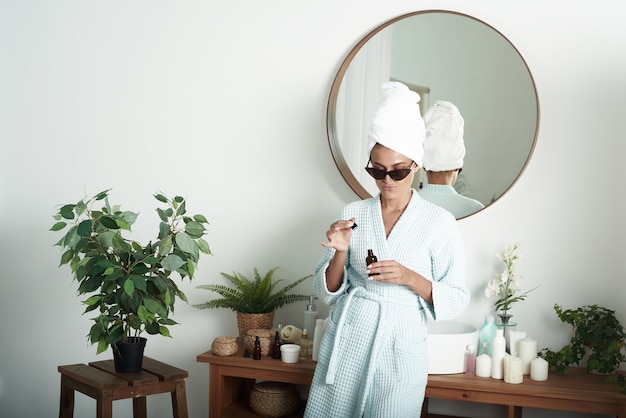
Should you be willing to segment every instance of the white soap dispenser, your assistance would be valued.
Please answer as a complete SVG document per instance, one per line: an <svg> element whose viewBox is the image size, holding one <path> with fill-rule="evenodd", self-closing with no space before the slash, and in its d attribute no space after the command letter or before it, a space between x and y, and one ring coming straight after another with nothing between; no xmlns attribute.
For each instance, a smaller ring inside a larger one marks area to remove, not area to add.
<svg viewBox="0 0 626 418"><path fill-rule="evenodd" d="M304 324L303 329L307 329L309 331L310 335L314 335L315 325L316 327L316 321L319 317L319 313L316 309L314 302L315 297L311 295L309 298L309 302L304 313Z"/></svg>

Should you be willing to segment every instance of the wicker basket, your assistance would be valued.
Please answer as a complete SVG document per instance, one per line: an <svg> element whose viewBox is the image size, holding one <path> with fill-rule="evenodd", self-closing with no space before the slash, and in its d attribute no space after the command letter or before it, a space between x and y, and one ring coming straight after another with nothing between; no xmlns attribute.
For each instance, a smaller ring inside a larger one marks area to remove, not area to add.
<svg viewBox="0 0 626 418"><path fill-rule="evenodd" d="M298 392L293 384L276 382L261 382L255 384L251 392L249 401L251 407L257 414L270 417L281 417L295 414L299 409L301 401Z"/></svg>
<svg viewBox="0 0 626 418"><path fill-rule="evenodd" d="M238 345L235 337L225 336L221 336L215 338L212 343L211 347L212 351L215 355L222 356L230 356L236 353L238 349Z"/></svg>
<svg viewBox="0 0 626 418"><path fill-rule="evenodd" d="M271 329L250 329L244 339L244 347L248 349L252 354L256 337L259 336L261 351L262 355L270 355L273 341Z"/></svg>
<svg viewBox="0 0 626 418"><path fill-rule="evenodd" d="M239 343L242 343L246 335L248 335L248 330L253 329L267 329L271 328L273 324L274 312L265 313L259 314L253 314L236 312L239 335L238 340Z"/></svg>

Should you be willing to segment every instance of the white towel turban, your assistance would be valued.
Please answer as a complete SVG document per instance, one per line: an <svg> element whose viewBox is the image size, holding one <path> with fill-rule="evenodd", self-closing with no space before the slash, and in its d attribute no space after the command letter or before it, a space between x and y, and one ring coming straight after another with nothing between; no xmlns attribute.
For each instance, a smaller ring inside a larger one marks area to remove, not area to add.
<svg viewBox="0 0 626 418"><path fill-rule="evenodd" d="M445 171L457 169L462 167L465 154L465 149L463 136L464 132L464 121L459 111L456 106L449 102L443 101L437 101L424 113L424 120L426 127L426 137L424 143L424 168L429 171Z"/></svg>
<svg viewBox="0 0 626 418"><path fill-rule="evenodd" d="M420 95L412 91L404 84L397 82L388 82L383 84L383 98L373 117L369 135L369 152L378 143L403 155L414 161L418 166L422 166L423 150L423 143L425 135L425 125L420 113L419 105Z"/></svg>

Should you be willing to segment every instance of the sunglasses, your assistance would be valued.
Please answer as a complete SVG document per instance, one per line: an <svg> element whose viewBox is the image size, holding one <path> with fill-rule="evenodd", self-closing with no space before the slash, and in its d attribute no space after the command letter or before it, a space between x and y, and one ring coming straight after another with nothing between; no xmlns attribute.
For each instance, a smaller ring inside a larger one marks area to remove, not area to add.
<svg viewBox="0 0 626 418"><path fill-rule="evenodd" d="M371 167L365 167L365 169L370 176L377 180L382 180L388 175L392 180L397 181L402 180L408 176L411 173L414 162L411 162L410 168L400 169L395 169L390 171L378 169Z"/></svg>

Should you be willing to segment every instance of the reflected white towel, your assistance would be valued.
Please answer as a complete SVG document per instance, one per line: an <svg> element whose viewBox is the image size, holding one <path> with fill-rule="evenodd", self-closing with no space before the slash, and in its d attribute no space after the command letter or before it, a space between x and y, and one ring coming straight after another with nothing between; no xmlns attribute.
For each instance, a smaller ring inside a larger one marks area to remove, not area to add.
<svg viewBox="0 0 626 418"><path fill-rule="evenodd" d="M447 171L462 168L465 154L464 137L464 121L457 107L452 103L445 101L438 101L424 113L424 120L426 127L426 137L424 143L424 156L423 161L425 169L431 171Z"/></svg>

